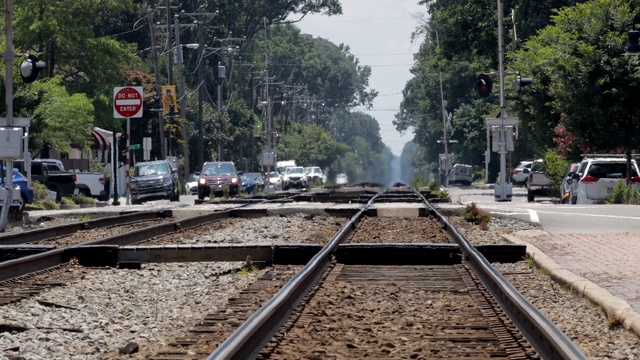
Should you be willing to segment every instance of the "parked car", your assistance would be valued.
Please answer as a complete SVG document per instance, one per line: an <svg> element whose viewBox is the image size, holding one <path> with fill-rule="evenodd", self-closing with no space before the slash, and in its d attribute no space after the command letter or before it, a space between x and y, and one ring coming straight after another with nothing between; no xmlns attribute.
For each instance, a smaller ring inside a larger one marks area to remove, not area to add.
<svg viewBox="0 0 640 360"><path fill-rule="evenodd" d="M533 161L521 161L516 167L513 172L512 179L513 183L516 184L523 184L527 181L528 175L533 163Z"/></svg>
<svg viewBox="0 0 640 360"><path fill-rule="evenodd" d="M580 164L581 163L572 163L569 167L566 174L564 175L560 189L560 193L561 203L565 204L568 200L571 204L575 204L577 193L577 189L578 181L573 179L573 176L576 172Z"/></svg>
<svg viewBox="0 0 640 360"><path fill-rule="evenodd" d="M20 173L18 169L13 168L13 173L12 182L14 186L19 188L20 192L20 197L18 198L14 195L12 195L12 203L11 207L18 211L22 211L25 205L33 202L34 197L34 193L33 189L28 187L28 182L27 177ZM4 186L6 178L6 167L3 167L3 177L0 177L0 185Z"/></svg>
<svg viewBox="0 0 640 360"><path fill-rule="evenodd" d="M268 175L268 180L267 185L271 190L278 191L283 190L283 177L279 172L275 171L271 171Z"/></svg>
<svg viewBox="0 0 640 360"><path fill-rule="evenodd" d="M163 199L167 199L171 201L179 201L180 194L177 168L174 168L172 163L166 160L160 160L156 161L139 162L135 164L133 175L130 179L130 191L132 204L140 204L144 201Z"/></svg>
<svg viewBox="0 0 640 360"><path fill-rule="evenodd" d="M109 197L109 192L105 186L105 174L98 172L76 171L72 171L74 173L76 178L75 183L76 188L74 194L89 197L93 197L99 200L107 200ZM63 162L58 159L33 159L32 162L36 162L55 163L63 171L70 171L65 168Z"/></svg>
<svg viewBox="0 0 640 360"><path fill-rule="evenodd" d="M50 161L39 161L36 159L30 162L31 180L45 185L50 190L56 192L56 201L59 202L62 197L70 197L74 195L76 187L76 176L73 172L64 171L56 162ZM28 176L25 166L24 160L14 160L14 165L23 175Z"/></svg>
<svg viewBox="0 0 640 360"><path fill-rule="evenodd" d="M346 174L342 173L336 175L336 185L343 185L348 184L348 178Z"/></svg>
<svg viewBox="0 0 640 360"><path fill-rule="evenodd" d="M205 162L202 167L198 183L197 197L201 200L208 196L211 196L212 192L214 196L221 196L225 191L225 187L228 188L229 195L235 195L238 193L241 182L236 166L233 162L228 161L226 162Z"/></svg>
<svg viewBox="0 0 640 360"><path fill-rule="evenodd" d="M290 188L306 188L308 183L306 175L303 167L299 166L295 166L293 167L286 167L284 174L284 189L287 190Z"/></svg>
<svg viewBox="0 0 640 360"><path fill-rule="evenodd" d="M616 184L620 181L624 181L627 175L626 162L626 157L601 157L597 156L591 157L587 156L582 161L576 172L573 176L574 181L578 181L577 187L576 204L592 204L604 200L613 190ZM640 183L638 166L635 160L631 160L632 176L631 181L636 184Z"/></svg>
<svg viewBox="0 0 640 360"><path fill-rule="evenodd" d="M191 173L187 179L185 183L185 193L191 195L197 195L198 181L199 175L201 175L197 172L195 173Z"/></svg>

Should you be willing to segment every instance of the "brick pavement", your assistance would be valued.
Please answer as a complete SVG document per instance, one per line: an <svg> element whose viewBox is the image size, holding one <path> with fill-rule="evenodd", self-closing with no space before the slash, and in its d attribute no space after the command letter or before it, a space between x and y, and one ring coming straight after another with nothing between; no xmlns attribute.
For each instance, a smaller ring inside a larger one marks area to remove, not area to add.
<svg viewBox="0 0 640 360"><path fill-rule="evenodd" d="M534 246L560 266L570 272L591 282L629 304L635 313L640 313L640 234L623 233L619 234L552 234L539 230L519 231L508 237L516 242L521 241Z"/></svg>

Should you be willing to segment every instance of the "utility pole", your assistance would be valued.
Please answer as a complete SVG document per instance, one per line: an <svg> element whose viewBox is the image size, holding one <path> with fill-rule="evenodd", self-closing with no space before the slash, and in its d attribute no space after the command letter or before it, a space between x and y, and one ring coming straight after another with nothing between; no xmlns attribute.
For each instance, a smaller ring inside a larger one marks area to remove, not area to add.
<svg viewBox="0 0 640 360"><path fill-rule="evenodd" d="M198 98L198 131L197 152L198 166L202 166L204 162L203 118L203 103L205 87L204 82L204 30L200 21L197 22L198 28L198 42L199 46L198 53L198 74L199 82L198 89L199 93Z"/></svg>
<svg viewBox="0 0 640 360"><path fill-rule="evenodd" d="M162 96L162 90L158 60L158 50L156 45L155 30L153 20L151 15L152 13L151 9L148 9L147 14L151 39L151 44L153 56L153 62L156 87L156 101L153 105L157 108L152 109L158 112L159 132L159 141L160 159L165 159L165 144L164 121L164 116L160 103Z"/></svg>
<svg viewBox="0 0 640 360"><path fill-rule="evenodd" d="M15 56L13 49L12 26L12 0L5 0L5 27L6 49L4 54L6 71L5 78L6 124L7 128L13 128L13 63ZM6 167L7 171L5 175L6 181L4 185L5 189L0 190L6 194L0 215L0 232L4 232L8 223L8 214L10 206L12 202L13 184L13 178L12 174L13 164L13 160L8 160Z"/></svg>
<svg viewBox="0 0 640 360"><path fill-rule="evenodd" d="M183 162L185 170L183 175L185 180L185 182L190 173L189 152L188 136L187 131L186 107L184 83L183 54L180 39L180 26L177 14L174 19L175 27L175 36L177 44L177 59L179 83L179 96L180 116L183 122L182 128L183 150L184 160Z"/></svg>
<svg viewBox="0 0 640 360"><path fill-rule="evenodd" d="M443 134L444 156L445 188L449 186L449 179L450 161L448 151L447 126L446 124L447 120L447 116L446 107L447 103L444 99L443 91L442 74L441 70L439 71L440 81L441 104L443 119ZM436 38L438 50L439 50L439 38L437 30L436 32Z"/></svg>
<svg viewBox="0 0 640 360"><path fill-rule="evenodd" d="M167 39L166 48L168 52L168 85L172 85L173 81L172 57L172 50L171 52L172 47L171 24L171 0L166 0L166 5L167 15L166 19L167 23L166 28L167 35Z"/></svg>

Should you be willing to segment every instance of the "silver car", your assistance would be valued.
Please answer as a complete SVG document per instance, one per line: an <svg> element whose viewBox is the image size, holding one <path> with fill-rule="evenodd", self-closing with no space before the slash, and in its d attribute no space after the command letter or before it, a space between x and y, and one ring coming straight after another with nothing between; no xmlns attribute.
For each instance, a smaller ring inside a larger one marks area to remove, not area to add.
<svg viewBox="0 0 640 360"><path fill-rule="evenodd" d="M610 194L617 183L621 181L625 181L626 175L626 158L609 156L605 157L593 156L595 157L586 157L580 164L579 168L573 176L574 181L578 181L575 204L591 204L601 202ZM640 180L638 167L635 160L631 160L632 176L631 182L637 185Z"/></svg>
<svg viewBox="0 0 640 360"><path fill-rule="evenodd" d="M533 161L521 161L516 167L513 172L512 179L513 183L518 184L522 184L526 183L527 179L533 163Z"/></svg>

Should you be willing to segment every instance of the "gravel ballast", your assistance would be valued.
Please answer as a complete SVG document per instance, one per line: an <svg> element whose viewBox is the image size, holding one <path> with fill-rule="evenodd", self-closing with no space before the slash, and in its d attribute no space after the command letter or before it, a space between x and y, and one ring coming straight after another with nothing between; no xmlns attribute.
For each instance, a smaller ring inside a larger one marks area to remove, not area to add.
<svg viewBox="0 0 640 360"><path fill-rule="evenodd" d="M24 327L25 331L0 331L0 359L144 359L202 318L227 302L229 298L251 284L261 273L238 271L244 263L191 263L186 264L147 264L140 270L82 268L78 266L69 267L66 271L74 272L74 281L65 286L51 289L17 303L0 307L0 323ZM640 341L637 336L618 326L611 326L601 309L554 282L547 275L531 266L529 262L524 261L513 264L495 264L517 289L554 322L592 359L640 359ZM304 242L324 236L318 227L309 227L310 217L299 214L285 217L279 216L247 219L238 224L203 235L207 242L221 243L245 241L255 243ZM506 243L502 235L518 230L538 228L534 225L514 219L493 217L489 230L482 230L456 217L453 221L474 244ZM119 354L129 344L136 344L139 350L131 354Z"/></svg>

